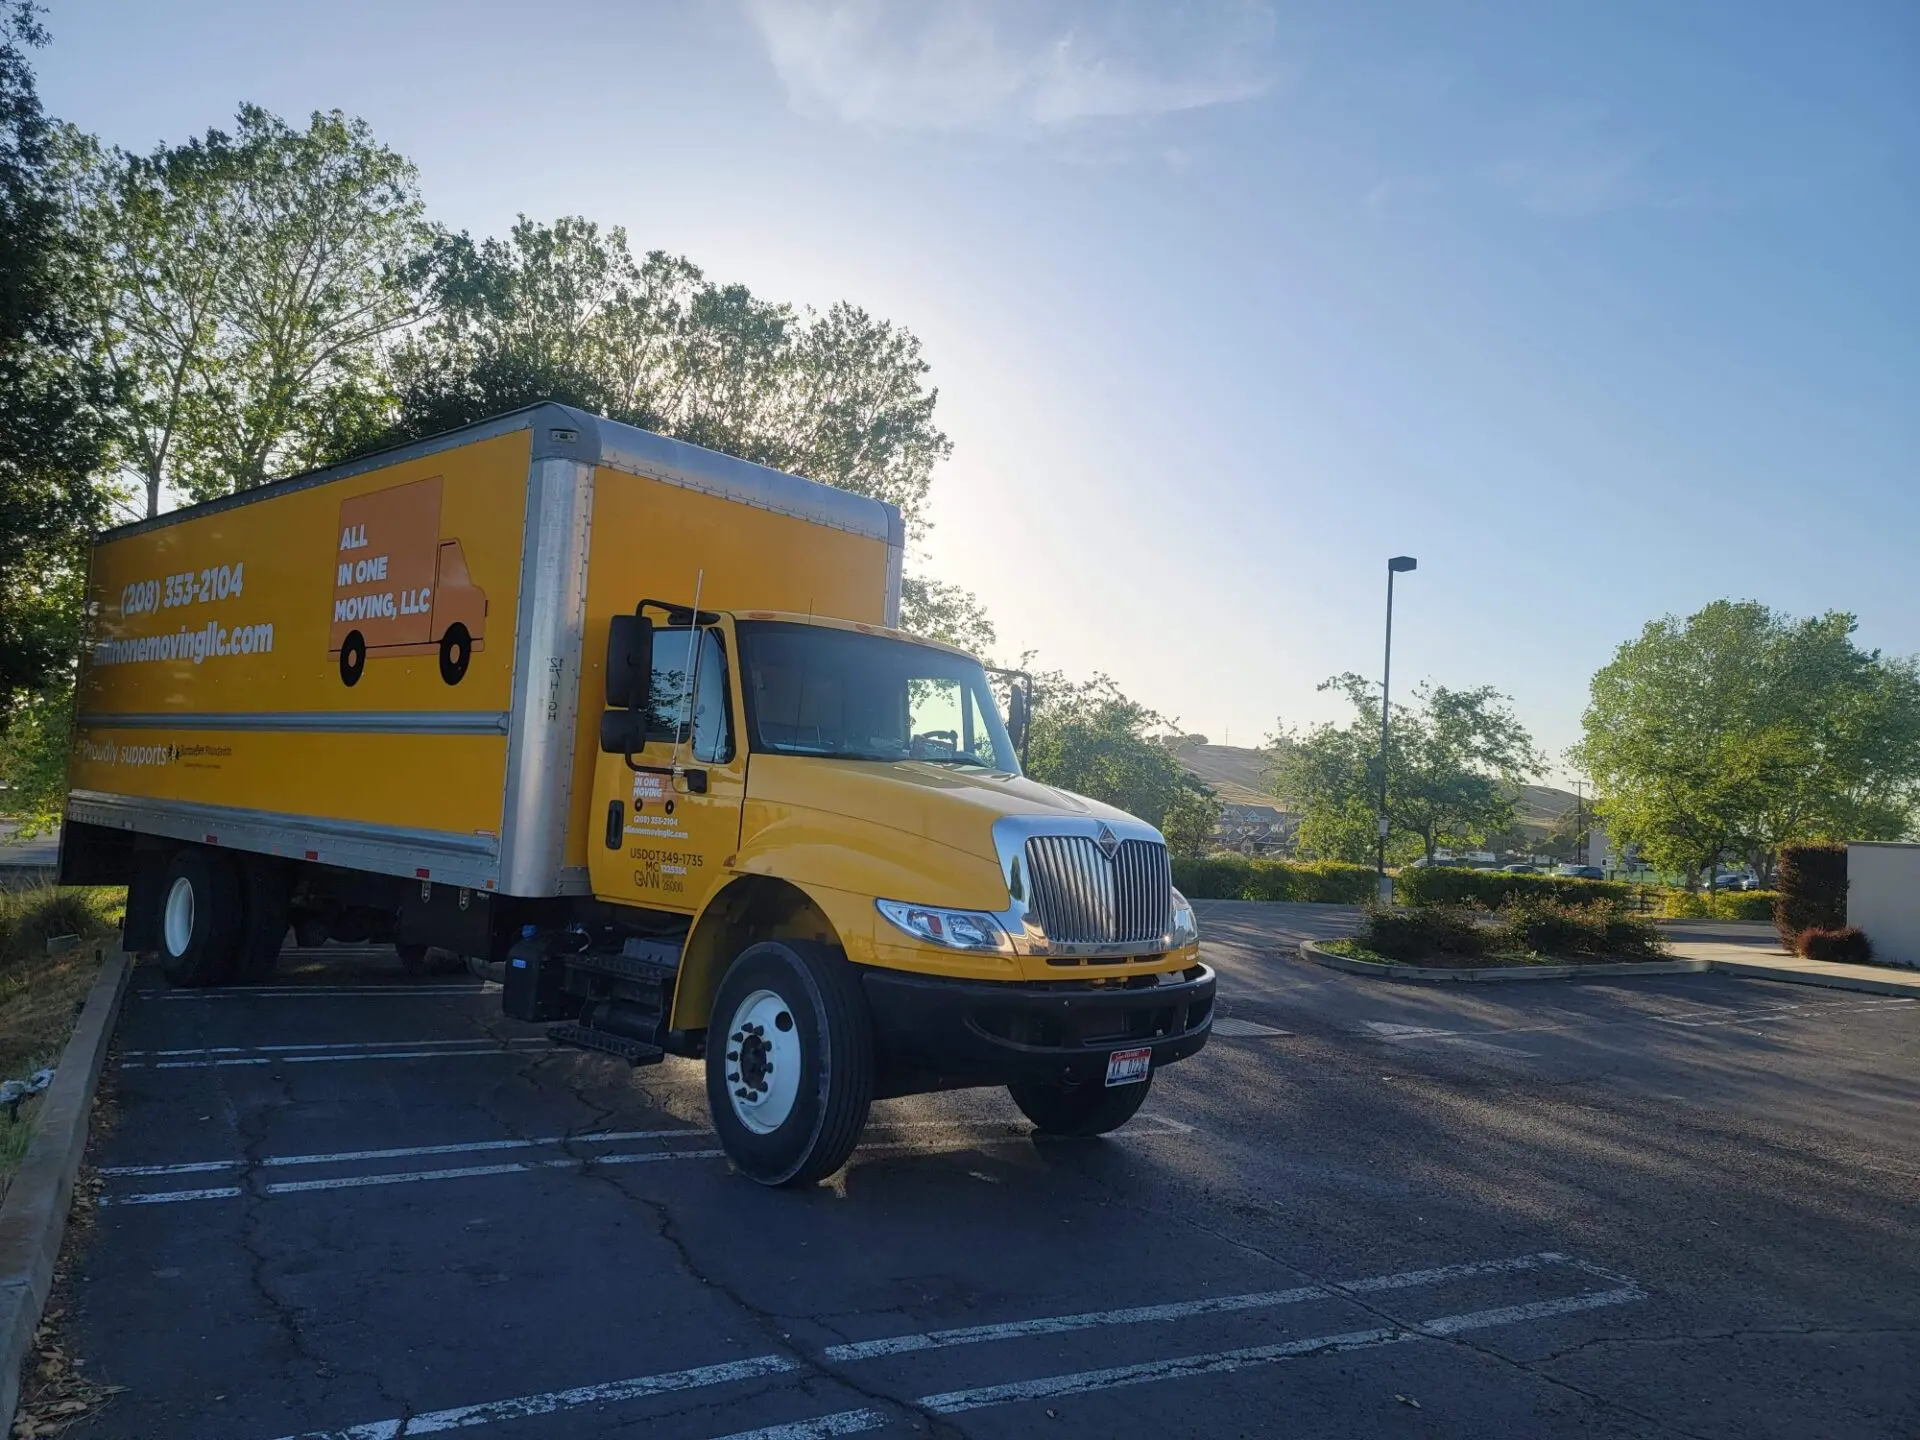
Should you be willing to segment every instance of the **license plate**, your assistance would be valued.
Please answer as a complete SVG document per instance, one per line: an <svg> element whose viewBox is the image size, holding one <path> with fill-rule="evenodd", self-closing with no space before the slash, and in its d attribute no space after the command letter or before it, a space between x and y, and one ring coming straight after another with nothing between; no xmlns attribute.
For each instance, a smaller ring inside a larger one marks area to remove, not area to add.
<svg viewBox="0 0 1920 1440"><path fill-rule="evenodd" d="M1109 1057L1105 1083L1108 1088L1142 1082L1148 1078L1151 1066L1152 1053L1150 1047L1112 1052Z"/></svg>

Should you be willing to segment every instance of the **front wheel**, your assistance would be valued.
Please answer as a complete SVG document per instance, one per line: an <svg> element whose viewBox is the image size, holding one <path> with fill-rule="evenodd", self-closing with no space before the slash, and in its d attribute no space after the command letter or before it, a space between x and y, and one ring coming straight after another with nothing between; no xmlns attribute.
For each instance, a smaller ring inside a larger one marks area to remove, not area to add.
<svg viewBox="0 0 1920 1440"><path fill-rule="evenodd" d="M709 1106L723 1149L743 1175L767 1186L809 1186L840 1169L856 1146L874 1093L872 1025L856 973L838 950L812 941L769 941L750 946L734 960L720 986L710 1018L706 1059Z"/></svg>
<svg viewBox="0 0 1920 1440"><path fill-rule="evenodd" d="M450 686L458 684L467 671L472 652L472 640L468 627L456 621L448 627L439 644L439 670L444 683Z"/></svg>
<svg viewBox="0 0 1920 1440"><path fill-rule="evenodd" d="M1105 1134L1121 1127L1137 1113L1147 1097L1152 1078L1150 1074L1140 1082L1111 1088L1091 1083L1075 1085L1062 1082L1017 1081L1009 1085L1009 1093L1021 1112L1044 1134L1071 1137L1089 1137Z"/></svg>

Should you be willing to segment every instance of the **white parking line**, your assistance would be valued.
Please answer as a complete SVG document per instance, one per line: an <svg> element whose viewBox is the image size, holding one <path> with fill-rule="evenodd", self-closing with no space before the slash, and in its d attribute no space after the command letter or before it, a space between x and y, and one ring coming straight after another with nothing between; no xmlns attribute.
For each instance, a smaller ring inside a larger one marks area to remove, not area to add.
<svg viewBox="0 0 1920 1440"><path fill-rule="evenodd" d="M1647 1295L1629 1280L1612 1289L1317 1336L1273 1344L1175 1356L1140 1363L927 1395L914 1402L920 1410L945 1414L1168 1380L1226 1373L1287 1360L1450 1336L1636 1302ZM290 1437L284 1440L393 1440L396 1436L431 1434L765 1376L800 1373L812 1368L806 1361L776 1354L722 1364L472 1405ZM1606 1273L1555 1251L1535 1255L1443 1267L1268 1293L1330 1297L1414 1288L1456 1278L1568 1264L1587 1272ZM821 1353L825 1360L865 1359L951 1344L980 1343L1080 1327L1061 1323L1088 1320L1087 1316L1066 1316L834 1347ZM876 1409L861 1408L734 1433L724 1440L806 1440L863 1433L891 1424L891 1417ZM1175 1319L1204 1312L1205 1300L1103 1314ZM1139 1323L1132 1318L1094 1323ZM915 1339L934 1343L900 1346Z"/></svg>
<svg viewBox="0 0 1920 1440"><path fill-rule="evenodd" d="M724 1151L712 1148L654 1151L585 1157L567 1156L490 1165L411 1170L305 1181L275 1181L251 1191L236 1185L100 1196L97 1204L119 1207L234 1199L250 1193L273 1196L563 1169L723 1158ZM565 1136L268 1158L256 1162L261 1166L305 1165L529 1148L573 1142L600 1143L631 1139L714 1139L711 1129L686 1128L656 1131L606 1132L597 1135ZM909 1130L971 1131L960 1148L1031 1143L1033 1133L1023 1125L1008 1123L1004 1135L982 1135L965 1121L921 1120L874 1125L874 1131ZM104 1174L140 1176L204 1173L247 1168L244 1160L189 1162L175 1166L126 1166L103 1170ZM1192 1134L1192 1127L1154 1116L1140 1116L1121 1134L1147 1138ZM921 1141L874 1141L861 1144L859 1153L870 1154L921 1148Z"/></svg>
<svg viewBox="0 0 1920 1440"><path fill-rule="evenodd" d="M210 1056L217 1055L376 1050L394 1048L417 1048L480 1044L489 1037L473 1036L463 1038L396 1041L326 1042L296 1044L270 1044L243 1046L214 1046L173 1049L125 1049L120 1054L127 1056L160 1057ZM551 1044L545 1036L509 1038L500 1044Z"/></svg>
<svg viewBox="0 0 1920 1440"><path fill-rule="evenodd" d="M268 1054L185 1060L143 1061L123 1061L119 1067L124 1070L154 1069L164 1070L218 1068L267 1065L381 1061L496 1056L514 1053L515 1047L553 1047L544 1036L495 1042L472 1040L460 1042L411 1042L420 1045L462 1044L467 1048L421 1049L396 1048L297 1054Z"/></svg>
<svg viewBox="0 0 1920 1440"><path fill-rule="evenodd" d="M401 1419L385 1420L337 1430L309 1432L285 1440L392 1440L399 1435L415 1436L556 1413L562 1411L711 1386L799 1370L800 1363L782 1356L766 1355L736 1361L603 1384L448 1409Z"/></svg>
<svg viewBox="0 0 1920 1440"><path fill-rule="evenodd" d="M977 1326L837 1345L822 1352L828 1360L851 1361L952 1346L1109 1326L1153 1323L1260 1308L1274 1308L1310 1300L1428 1286L1455 1279L1539 1269L1569 1262L1569 1257L1557 1252L1543 1252L1504 1260L1477 1262L1371 1278L1337 1285L1312 1285L1284 1290L1205 1298L1186 1302L1050 1317L995 1325Z"/></svg>

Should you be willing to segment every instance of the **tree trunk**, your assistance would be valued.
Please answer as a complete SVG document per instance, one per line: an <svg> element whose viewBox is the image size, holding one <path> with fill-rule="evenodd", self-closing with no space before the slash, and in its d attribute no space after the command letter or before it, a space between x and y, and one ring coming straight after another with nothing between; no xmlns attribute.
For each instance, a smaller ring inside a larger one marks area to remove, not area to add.
<svg viewBox="0 0 1920 1440"><path fill-rule="evenodd" d="M146 501L146 519L157 517L160 494L161 478L157 470L145 476Z"/></svg>

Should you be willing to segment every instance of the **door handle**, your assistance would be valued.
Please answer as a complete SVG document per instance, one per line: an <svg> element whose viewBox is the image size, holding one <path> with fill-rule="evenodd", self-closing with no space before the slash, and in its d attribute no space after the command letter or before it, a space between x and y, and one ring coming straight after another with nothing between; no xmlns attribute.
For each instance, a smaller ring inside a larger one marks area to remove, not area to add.
<svg viewBox="0 0 1920 1440"><path fill-rule="evenodd" d="M621 847L624 830L624 802L618 799L609 802L606 822L605 847L611 850L617 850Z"/></svg>

